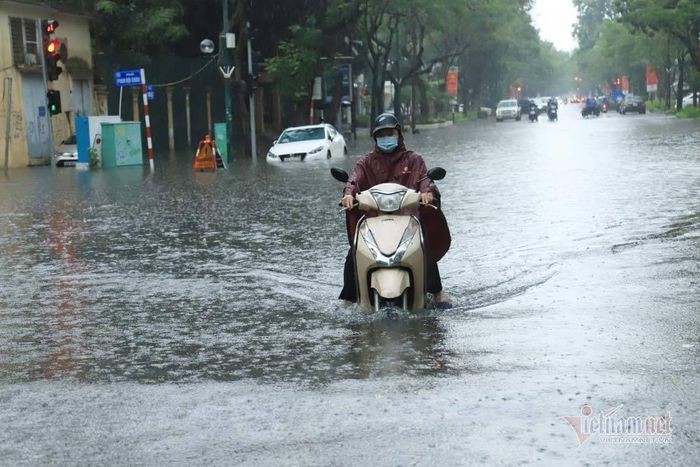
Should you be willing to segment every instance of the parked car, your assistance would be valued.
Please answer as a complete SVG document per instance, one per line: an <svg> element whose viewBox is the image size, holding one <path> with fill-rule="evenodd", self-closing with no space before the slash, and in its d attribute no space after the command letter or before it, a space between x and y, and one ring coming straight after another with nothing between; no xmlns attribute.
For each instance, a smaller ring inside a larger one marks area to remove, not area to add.
<svg viewBox="0 0 700 467"><path fill-rule="evenodd" d="M56 149L55 156L56 162L56 166L75 166L78 160L77 144L75 135L72 135L61 142L59 146Z"/></svg>
<svg viewBox="0 0 700 467"><path fill-rule="evenodd" d="M267 154L267 162L283 162L289 160L299 161L336 158L348 153L344 137L331 124L321 124L287 128L273 144Z"/></svg>
<svg viewBox="0 0 700 467"><path fill-rule="evenodd" d="M625 114L628 112L637 112L640 114L646 114L646 106L644 100L639 97L635 96L626 96L620 106L619 111L620 113Z"/></svg>
<svg viewBox="0 0 700 467"><path fill-rule="evenodd" d="M505 119L514 119L518 122L521 118L521 110L516 99L508 99L499 101L496 110L496 121L501 122Z"/></svg>
<svg viewBox="0 0 700 467"><path fill-rule="evenodd" d="M682 98L682 107L684 108L693 106L693 93L691 93ZM698 102L700 102L700 93L698 96Z"/></svg>

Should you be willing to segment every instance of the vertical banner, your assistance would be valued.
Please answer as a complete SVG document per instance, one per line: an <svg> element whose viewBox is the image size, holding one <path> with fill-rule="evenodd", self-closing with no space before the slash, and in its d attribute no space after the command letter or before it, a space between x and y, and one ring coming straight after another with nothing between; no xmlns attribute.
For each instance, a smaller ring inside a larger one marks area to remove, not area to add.
<svg viewBox="0 0 700 467"><path fill-rule="evenodd" d="M658 79L656 71L652 64L647 64L646 69L646 79L647 83L646 87L648 92L657 92L658 86Z"/></svg>
<svg viewBox="0 0 700 467"><path fill-rule="evenodd" d="M622 76L620 79L620 85L621 89L625 94L629 93L630 88L629 84L629 80L627 76Z"/></svg>
<svg viewBox="0 0 700 467"><path fill-rule="evenodd" d="M451 68L447 73L446 86L447 94L451 96L456 97L458 93L458 72L455 68Z"/></svg>

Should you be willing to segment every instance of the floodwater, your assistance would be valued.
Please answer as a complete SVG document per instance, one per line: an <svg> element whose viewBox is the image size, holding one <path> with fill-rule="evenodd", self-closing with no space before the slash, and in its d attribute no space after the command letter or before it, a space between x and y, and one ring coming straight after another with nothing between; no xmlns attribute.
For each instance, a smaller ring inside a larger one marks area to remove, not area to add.
<svg viewBox="0 0 700 467"><path fill-rule="evenodd" d="M444 284L456 307L390 318L382 314L366 315L338 303L346 245L343 218L337 205L342 186L329 176L330 165L350 168L371 142L364 136L349 148L350 156L339 161L274 165L240 159L218 174L191 172L190 151L157 157L155 174L141 167L101 171L41 168L12 170L0 180L0 464L296 464L349 465L543 464L696 464L700 456L700 376L700 124L663 116L609 114L583 120L572 105L562 107L559 122L478 122L406 136L409 147L423 154L428 166L443 166L449 174L439 184L454 246L440 264ZM671 437L606 438L594 430L582 445L565 417L592 418L622 405L611 418L670 416ZM592 416L582 417L583 404L591 405Z"/></svg>

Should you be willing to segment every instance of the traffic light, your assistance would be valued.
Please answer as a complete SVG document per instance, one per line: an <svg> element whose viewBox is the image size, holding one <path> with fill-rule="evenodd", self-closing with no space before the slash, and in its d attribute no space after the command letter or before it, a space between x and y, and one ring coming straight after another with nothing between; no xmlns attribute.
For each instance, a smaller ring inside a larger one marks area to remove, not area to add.
<svg viewBox="0 0 700 467"><path fill-rule="evenodd" d="M46 58L47 70L47 77L49 81L56 81L63 70L57 63L61 58L57 56L50 56Z"/></svg>
<svg viewBox="0 0 700 467"><path fill-rule="evenodd" d="M51 115L56 115L61 113L61 100L60 91L56 90L49 90L47 93L47 98L49 111Z"/></svg>
<svg viewBox="0 0 700 467"><path fill-rule="evenodd" d="M59 25L58 21L53 19L46 19L42 21L42 29L45 36L46 37L51 34L54 33L55 30Z"/></svg>
<svg viewBox="0 0 700 467"><path fill-rule="evenodd" d="M59 25L58 21L51 19L42 20L42 31L47 77L49 81L56 81L63 70L58 64L59 59L65 61L67 53L66 46L58 39L52 36Z"/></svg>

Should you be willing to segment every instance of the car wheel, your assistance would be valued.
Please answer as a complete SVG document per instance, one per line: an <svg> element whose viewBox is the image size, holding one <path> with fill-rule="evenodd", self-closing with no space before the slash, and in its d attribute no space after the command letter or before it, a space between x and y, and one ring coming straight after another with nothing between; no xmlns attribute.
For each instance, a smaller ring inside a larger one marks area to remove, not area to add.
<svg viewBox="0 0 700 467"><path fill-rule="evenodd" d="M623 115L627 114L626 113L626 110L622 110L621 113Z"/></svg>
<svg viewBox="0 0 700 467"><path fill-rule="evenodd" d="M521 117L519 116L514 119L517 121L521 121Z"/></svg>
<svg viewBox="0 0 700 467"><path fill-rule="evenodd" d="M332 155L330 150L328 150L327 155L327 159L331 159Z"/></svg>

